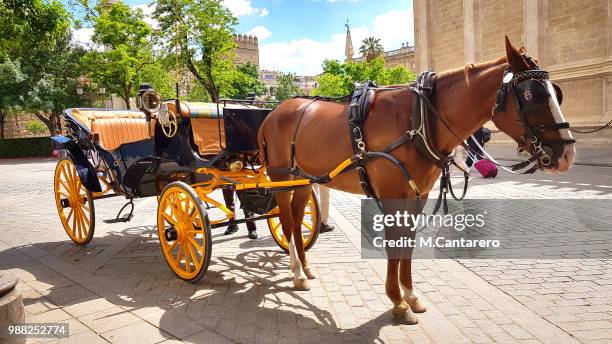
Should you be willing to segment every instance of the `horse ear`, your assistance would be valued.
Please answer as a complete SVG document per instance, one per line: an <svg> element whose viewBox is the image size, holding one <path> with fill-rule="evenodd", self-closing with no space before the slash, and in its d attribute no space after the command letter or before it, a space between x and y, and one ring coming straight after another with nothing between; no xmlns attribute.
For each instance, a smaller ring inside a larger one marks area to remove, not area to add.
<svg viewBox="0 0 612 344"><path fill-rule="evenodd" d="M506 58L513 72L517 72L522 71L529 69L529 66L520 53L517 49L513 47L509 40L507 36L505 36L506 54Z"/></svg>

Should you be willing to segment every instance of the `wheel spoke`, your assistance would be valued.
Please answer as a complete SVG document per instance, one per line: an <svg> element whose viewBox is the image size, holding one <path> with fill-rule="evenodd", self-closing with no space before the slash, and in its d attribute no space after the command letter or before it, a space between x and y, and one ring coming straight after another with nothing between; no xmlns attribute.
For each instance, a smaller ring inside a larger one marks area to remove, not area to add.
<svg viewBox="0 0 612 344"><path fill-rule="evenodd" d="M81 220L81 216L78 208L75 208L76 223L75 236L76 238L80 240L82 237Z"/></svg>
<svg viewBox="0 0 612 344"><path fill-rule="evenodd" d="M64 187L68 193L72 193L72 188L66 183L68 182L61 179L59 179L61 185L64 186Z"/></svg>
<svg viewBox="0 0 612 344"><path fill-rule="evenodd" d="M68 222L73 214L73 210L71 207L70 210L68 213L67 218L66 216L66 221Z"/></svg>
<svg viewBox="0 0 612 344"><path fill-rule="evenodd" d="M186 243L189 254L190 258L191 256L191 261L192 261L194 265L194 269L198 269L199 265L199 260L193 251L193 250L190 243Z"/></svg>
<svg viewBox="0 0 612 344"><path fill-rule="evenodd" d="M176 215L174 216L177 218L180 216L177 216L183 212L179 209L175 203L176 201L174 196L176 195L171 195L169 198L169 204L170 206L174 211Z"/></svg>
<svg viewBox="0 0 612 344"><path fill-rule="evenodd" d="M86 223L88 228L90 226L90 222L87 215L84 212L82 208L80 208L80 210L84 224Z"/></svg>
<svg viewBox="0 0 612 344"><path fill-rule="evenodd" d="M185 264L185 269L187 273L190 273L191 271L191 264L190 262L188 253L189 249L189 245L186 241L181 244L185 246L184 250Z"/></svg>
<svg viewBox="0 0 612 344"><path fill-rule="evenodd" d="M166 245L166 252L170 255L172 256L172 252L173 250L176 246L178 244L178 240L174 240L172 244L168 245Z"/></svg>
<svg viewBox="0 0 612 344"><path fill-rule="evenodd" d="M193 246L194 247L199 251L202 256L204 255L204 251L202 246L194 239L191 237L189 236L187 237L189 241Z"/></svg>
<svg viewBox="0 0 612 344"><path fill-rule="evenodd" d="M162 215L166 221L167 222L174 226L176 225L177 221L170 215L165 212L163 212Z"/></svg>
<svg viewBox="0 0 612 344"><path fill-rule="evenodd" d="M76 223L77 215L75 210L75 213L72 219L73 219L72 224L73 224L71 229L72 229L73 238L74 237L76 237L76 232L75 234L76 228Z"/></svg>
<svg viewBox="0 0 612 344"><path fill-rule="evenodd" d="M182 243L179 243L179 246L176 259L175 261L177 266L180 267L180 264L182 255L183 247Z"/></svg>
<svg viewBox="0 0 612 344"><path fill-rule="evenodd" d="M313 229L311 225L304 221L302 224L307 227L310 231L313 231Z"/></svg>

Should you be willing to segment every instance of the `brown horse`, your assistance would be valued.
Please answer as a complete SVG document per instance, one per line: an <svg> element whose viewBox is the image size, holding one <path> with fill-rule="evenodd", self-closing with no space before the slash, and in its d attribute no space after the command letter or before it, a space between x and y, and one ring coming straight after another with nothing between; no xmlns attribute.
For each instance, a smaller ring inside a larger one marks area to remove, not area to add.
<svg viewBox="0 0 612 344"><path fill-rule="evenodd" d="M518 97L509 92L502 111L494 113L492 109L496 103L496 95L507 67L516 74L533 68L524 50L519 51L506 39L506 56L496 60L442 73L437 77L432 103L442 119L432 119L433 143L440 152L450 154L459 144L487 122L493 120L497 127L516 141L520 147L534 155L537 147L524 138L526 127L518 110ZM265 154L267 165L271 168L291 168L291 142L295 134L295 163L302 171L314 176L324 175L353 154L348 123L348 104L297 98L282 102L267 118L259 130L260 147ZM413 95L408 86L396 89L377 92L364 125L365 135L369 151L382 150L392 141L410 129ZM547 80L540 80L546 96L538 110L529 114L528 124L532 126L546 126L555 128L540 134L540 138L555 142L550 157L554 163L544 164L538 160L538 169L556 173L568 170L573 162L575 149L569 128L558 125L564 121L552 84ZM302 243L300 229L306 203L310 194L310 188L304 188L275 195L280 211L280 219L284 233L290 240L290 264L295 289L308 289L307 279L315 278L309 267ZM425 308L413 291L410 259L388 259L386 293L393 303L392 316L403 323L413 324L419 321L414 313L424 312ZM366 168L374 195L379 199L414 199L415 193L397 167L385 159L367 161ZM393 150L392 154L409 170L421 193L421 197L426 199L440 173L440 169L415 149L410 141ZM357 172L353 170L334 177L328 186L335 189L358 194L363 193ZM293 177L288 174L269 174L273 181L289 180Z"/></svg>

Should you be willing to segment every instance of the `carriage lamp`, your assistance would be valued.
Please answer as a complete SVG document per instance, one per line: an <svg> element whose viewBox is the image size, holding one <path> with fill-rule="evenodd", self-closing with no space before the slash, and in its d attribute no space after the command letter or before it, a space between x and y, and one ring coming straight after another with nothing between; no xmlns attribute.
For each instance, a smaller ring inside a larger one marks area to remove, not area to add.
<svg viewBox="0 0 612 344"><path fill-rule="evenodd" d="M243 169L244 165L242 161L237 159L235 160L233 160L228 163L228 169L233 172L239 171Z"/></svg>
<svg viewBox="0 0 612 344"><path fill-rule="evenodd" d="M78 95L83 95L84 91L84 90L83 86L79 84L78 86L77 84L76 91Z"/></svg>
<svg viewBox="0 0 612 344"><path fill-rule="evenodd" d="M105 94L106 89L105 88L102 84L99 88L99 94Z"/></svg>

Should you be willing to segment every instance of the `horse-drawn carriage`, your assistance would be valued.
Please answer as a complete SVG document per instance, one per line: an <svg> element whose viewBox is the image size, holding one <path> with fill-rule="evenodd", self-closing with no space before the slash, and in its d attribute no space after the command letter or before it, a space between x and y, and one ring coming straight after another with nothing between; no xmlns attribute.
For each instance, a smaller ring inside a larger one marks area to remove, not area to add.
<svg viewBox="0 0 612 344"><path fill-rule="evenodd" d="M56 149L64 149L68 154L57 163L54 180L55 199L61 222L69 237L78 245L85 245L92 240L95 226L95 200L116 196L124 196L128 201L121 209L116 218L104 222L124 222L130 220L134 209L133 198L158 196L157 226L162 252L170 268L182 279L195 282L203 276L209 265L212 247L211 229L247 221L235 219L235 213L224 204L211 197L212 192L219 189L235 190L243 208L254 215L249 221L266 220L274 240L284 250L288 250L288 241L284 235L278 216L279 212L274 201L273 192L296 186L300 181L271 183L260 160L257 138L259 126L271 110L257 106L252 102L226 100L216 103L187 103L176 100L162 101L154 89L143 86L139 96L139 111L100 109L69 109L64 112L67 135L53 137ZM317 197L311 194L302 227L303 242L306 248L312 247L318 237L320 218ZM209 207L219 208L224 215L217 219L209 218Z"/></svg>

